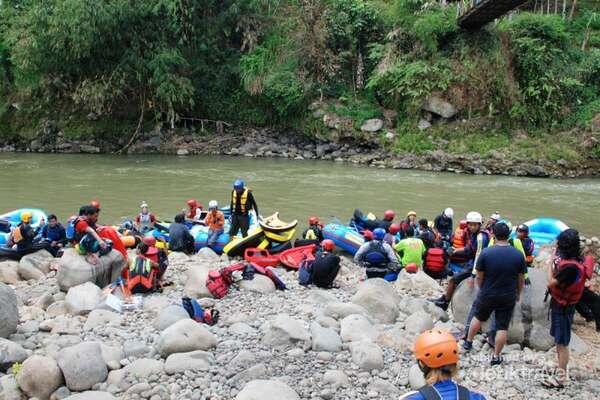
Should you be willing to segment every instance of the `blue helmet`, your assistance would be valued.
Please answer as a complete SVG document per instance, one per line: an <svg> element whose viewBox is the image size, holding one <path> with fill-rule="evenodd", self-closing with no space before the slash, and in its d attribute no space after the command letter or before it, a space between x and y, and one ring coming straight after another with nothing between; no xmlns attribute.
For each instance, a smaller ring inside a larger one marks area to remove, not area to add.
<svg viewBox="0 0 600 400"><path fill-rule="evenodd" d="M383 240L385 236L386 232L383 228L376 228L375 230L374 228L373 235L375 240Z"/></svg>
<svg viewBox="0 0 600 400"><path fill-rule="evenodd" d="M246 186L245 185L244 181L240 179L237 179L234 181L233 188L237 190L238 189L242 189Z"/></svg>

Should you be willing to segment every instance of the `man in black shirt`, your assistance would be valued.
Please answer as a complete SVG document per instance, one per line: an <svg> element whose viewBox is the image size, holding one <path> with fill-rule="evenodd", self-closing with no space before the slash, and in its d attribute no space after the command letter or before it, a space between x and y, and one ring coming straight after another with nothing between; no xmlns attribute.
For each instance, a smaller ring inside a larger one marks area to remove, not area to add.
<svg viewBox="0 0 600 400"><path fill-rule="evenodd" d="M229 233L231 237L235 236L240 229L243 237L247 237L250 222L249 211L254 209L257 217L259 216L259 211L251 190L245 187L245 182L238 178L234 183L231 198L230 208L231 210L231 224Z"/></svg>
<svg viewBox="0 0 600 400"><path fill-rule="evenodd" d="M480 289L474 304L474 315L463 347L467 350L471 349L473 339L481 327L481 323L487 321L492 313L495 313L495 319L497 332L495 340L494 355L491 362L492 365L498 365L503 361L500 355L507 338L507 333L515 305L519 301L521 292L524 285L524 275L526 271L526 266L523 254L509 244L508 240L510 233L510 229L505 223L497 223L494 227L496 242L494 246L484 249L477 261L476 267L477 275L477 282Z"/></svg>
<svg viewBox="0 0 600 400"><path fill-rule="evenodd" d="M336 277L340 269L340 257L332 253L335 248L334 242L326 238L321 244L321 251L318 252L312 266L312 281L315 286L322 288L331 288Z"/></svg>
<svg viewBox="0 0 600 400"><path fill-rule="evenodd" d="M169 250L174 251L178 251L183 252L187 254L192 254L195 252L195 248L194 239L189 230L184 224L185 218L184 214L176 214L174 221L169 228Z"/></svg>

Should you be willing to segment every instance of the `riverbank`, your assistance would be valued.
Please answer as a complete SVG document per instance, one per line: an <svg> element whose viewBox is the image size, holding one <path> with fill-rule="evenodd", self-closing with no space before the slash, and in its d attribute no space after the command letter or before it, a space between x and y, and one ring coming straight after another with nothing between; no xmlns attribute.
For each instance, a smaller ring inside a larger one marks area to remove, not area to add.
<svg viewBox="0 0 600 400"><path fill-rule="evenodd" d="M282 132L266 129L249 129L239 132L199 135L190 130L177 133L156 129L142 134L128 146L126 136L116 140L96 137L71 139L62 132L46 128L41 130L33 139L5 139L4 143L0 142L0 152L74 153L107 154L119 153L130 154L173 154L181 156L204 155L221 155L260 158L268 157L302 160L325 160L363 165L380 168L411 169L440 172L444 171L465 174L568 178L594 176L600 175L600 160L591 159L573 160L541 160L517 159L505 152L492 150L482 154L475 153L458 154L439 148L425 151L418 154L391 149L379 135L329 138L305 135L295 132Z"/></svg>

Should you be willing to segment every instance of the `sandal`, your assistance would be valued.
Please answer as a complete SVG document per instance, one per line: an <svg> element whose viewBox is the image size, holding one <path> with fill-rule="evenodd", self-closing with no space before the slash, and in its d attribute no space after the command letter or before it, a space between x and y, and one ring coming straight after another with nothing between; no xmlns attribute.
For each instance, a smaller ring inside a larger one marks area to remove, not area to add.
<svg viewBox="0 0 600 400"><path fill-rule="evenodd" d="M542 385L543 386L550 389L562 389L565 387L564 384L554 377L548 377L544 379L541 381Z"/></svg>

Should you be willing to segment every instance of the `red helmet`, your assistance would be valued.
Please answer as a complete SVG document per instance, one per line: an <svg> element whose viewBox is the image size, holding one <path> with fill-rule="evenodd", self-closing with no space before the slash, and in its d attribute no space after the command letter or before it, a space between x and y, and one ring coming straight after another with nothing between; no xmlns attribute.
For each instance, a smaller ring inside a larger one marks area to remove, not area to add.
<svg viewBox="0 0 600 400"><path fill-rule="evenodd" d="M363 236L365 240L373 240L374 236L373 237L373 232L369 230L364 230L363 232Z"/></svg>
<svg viewBox="0 0 600 400"><path fill-rule="evenodd" d="M401 229L400 224L396 223L392 224L391 224L389 228L389 233L393 235L396 235Z"/></svg>
<svg viewBox="0 0 600 400"><path fill-rule="evenodd" d="M158 254L158 249L156 247L152 246L150 246L146 252L145 255L150 256Z"/></svg>
<svg viewBox="0 0 600 400"><path fill-rule="evenodd" d="M143 243L147 245L148 246L155 246L156 244L156 239L152 236L147 236L143 238Z"/></svg>
<svg viewBox="0 0 600 400"><path fill-rule="evenodd" d="M90 205L98 209L99 211L100 209L100 202L97 200L92 200L90 203Z"/></svg>
<svg viewBox="0 0 600 400"><path fill-rule="evenodd" d="M386 210L384 213L384 220L391 221L395 218L395 212L392 210Z"/></svg>
<svg viewBox="0 0 600 400"><path fill-rule="evenodd" d="M187 205L191 208L196 208L197 206L197 201L193 199L191 199L187 201Z"/></svg>
<svg viewBox="0 0 600 400"><path fill-rule="evenodd" d="M308 220L309 225L316 225L320 223L319 218L315 216L310 216Z"/></svg>
<svg viewBox="0 0 600 400"><path fill-rule="evenodd" d="M459 228L462 229L466 229L468 224L466 220L460 220L459 224Z"/></svg>
<svg viewBox="0 0 600 400"><path fill-rule="evenodd" d="M416 263L410 263L405 266L405 270L409 273L415 273L418 271L418 267Z"/></svg>
<svg viewBox="0 0 600 400"><path fill-rule="evenodd" d="M321 246L323 250L328 251L333 251L335 248L335 244L332 240L328 239L326 239L321 242Z"/></svg>

